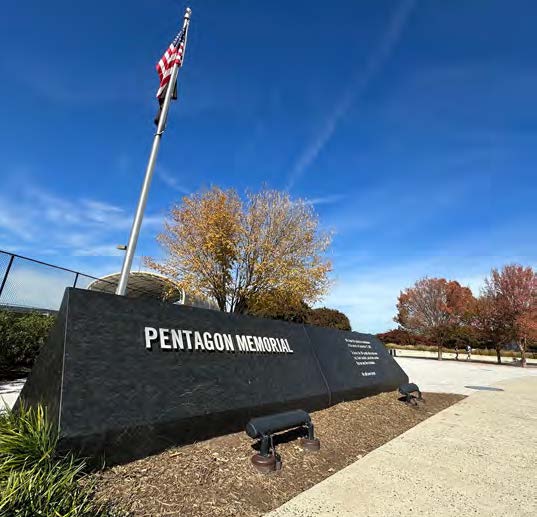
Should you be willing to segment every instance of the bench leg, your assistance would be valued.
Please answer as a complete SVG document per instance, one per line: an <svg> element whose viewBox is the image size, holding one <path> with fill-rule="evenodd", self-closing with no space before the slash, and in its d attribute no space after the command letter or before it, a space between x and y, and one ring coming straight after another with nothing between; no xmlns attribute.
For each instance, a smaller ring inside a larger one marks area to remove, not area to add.
<svg viewBox="0 0 537 517"><path fill-rule="evenodd" d="M307 438L302 438L301 443L302 447L306 450L313 451L318 451L320 448L320 440L314 437L314 428L313 423L309 422L307 425L308 434Z"/></svg>
<svg viewBox="0 0 537 517"><path fill-rule="evenodd" d="M270 454L271 442L271 435L263 435L261 439L260 452L252 456L251 461L254 467L261 473L268 473L276 470L277 466L277 461L276 454ZM280 469L281 467L281 459L280 461Z"/></svg>
<svg viewBox="0 0 537 517"><path fill-rule="evenodd" d="M263 435L261 440L260 451L260 455L263 456L268 456L270 452L270 445L271 441L270 439L270 435Z"/></svg>

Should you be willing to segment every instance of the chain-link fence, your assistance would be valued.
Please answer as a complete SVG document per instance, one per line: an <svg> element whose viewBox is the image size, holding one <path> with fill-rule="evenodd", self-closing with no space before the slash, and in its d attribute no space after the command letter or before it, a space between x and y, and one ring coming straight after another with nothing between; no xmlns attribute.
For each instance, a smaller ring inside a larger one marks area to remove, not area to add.
<svg viewBox="0 0 537 517"><path fill-rule="evenodd" d="M52 311L58 311L66 287L75 287L85 289L93 282L98 280L98 285L93 285L90 289L111 292L115 292L115 283L76 271L0 250L0 309ZM155 292L128 285L130 293L140 297L144 296L155 298Z"/></svg>

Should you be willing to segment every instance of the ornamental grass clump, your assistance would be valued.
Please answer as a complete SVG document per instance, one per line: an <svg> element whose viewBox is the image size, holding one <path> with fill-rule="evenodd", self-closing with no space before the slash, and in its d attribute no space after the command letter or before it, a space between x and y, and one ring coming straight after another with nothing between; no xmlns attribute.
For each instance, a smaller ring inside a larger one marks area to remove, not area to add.
<svg viewBox="0 0 537 517"><path fill-rule="evenodd" d="M54 428L48 420L43 407L29 408L22 405L17 411L7 410L0 414L0 516L35 517L82 517L111 516L109 512L95 504L92 499L93 488L91 484L86 482L85 463L70 454L62 456L55 453L58 438Z"/></svg>

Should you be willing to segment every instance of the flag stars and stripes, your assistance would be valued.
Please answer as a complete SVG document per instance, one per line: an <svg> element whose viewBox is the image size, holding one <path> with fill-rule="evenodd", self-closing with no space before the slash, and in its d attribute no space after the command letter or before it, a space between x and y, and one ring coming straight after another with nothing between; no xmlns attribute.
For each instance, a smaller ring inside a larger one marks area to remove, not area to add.
<svg viewBox="0 0 537 517"><path fill-rule="evenodd" d="M164 54L157 64L156 69L159 75L160 83L156 96L156 97L160 99L170 80L173 67L176 63L180 67L182 63L184 51L184 30L181 30L165 52Z"/></svg>

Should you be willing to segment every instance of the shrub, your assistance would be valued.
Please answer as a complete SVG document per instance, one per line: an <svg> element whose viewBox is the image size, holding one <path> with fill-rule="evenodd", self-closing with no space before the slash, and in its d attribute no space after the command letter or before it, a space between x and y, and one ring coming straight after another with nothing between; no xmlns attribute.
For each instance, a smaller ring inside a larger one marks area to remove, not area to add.
<svg viewBox="0 0 537 517"><path fill-rule="evenodd" d="M324 308L311 309L304 301L291 300L282 293L274 291L269 294L254 299L248 308L248 314L260 317L324 327L333 328L343 330L351 330L351 326L348 318L344 313L334 309Z"/></svg>
<svg viewBox="0 0 537 517"><path fill-rule="evenodd" d="M0 415L0 457L2 461L0 468L0 481L7 472L14 470L32 469L43 463L49 462L53 456L57 442L57 434L46 418L45 410L41 406L36 409L26 409L23 405L18 412L8 410L5 414Z"/></svg>
<svg viewBox="0 0 537 517"><path fill-rule="evenodd" d="M103 517L112 515L109 511L92 501L92 483L83 483L86 477L84 473L85 463L72 455L60 456L55 453L57 442L57 433L47 420L45 411L42 407L28 408L21 406L17 412L8 410L0 415L0 515L24 517L52 516L61 517Z"/></svg>
<svg viewBox="0 0 537 517"><path fill-rule="evenodd" d="M323 308L312 309L308 314L307 323L316 326L332 328L350 331L351 327L348 317L343 313L337 310L323 307Z"/></svg>
<svg viewBox="0 0 537 517"><path fill-rule="evenodd" d="M390 343L394 343L404 347L415 346L421 345L425 346L429 344L427 340L423 337L412 333L406 330L400 329L393 329L388 332L377 334L377 338L385 344Z"/></svg>
<svg viewBox="0 0 537 517"><path fill-rule="evenodd" d="M472 327L468 326L453 326L442 329L442 333L437 333L438 340L413 333L407 330L399 328L382 333L376 335L384 344L391 343L395 343L402 347L422 346L431 347L437 347L441 344L446 349L450 348L453 349L457 346L461 349L469 345L473 348L481 348L485 344L478 340L478 335Z"/></svg>
<svg viewBox="0 0 537 517"><path fill-rule="evenodd" d="M14 515L27 517L42 516L96 516L90 499L91 493L76 481L81 477L84 465L76 462L72 457L52 463L48 463L38 468L11 471L2 486L2 495L0 501L0 514L5 515L8 510Z"/></svg>
<svg viewBox="0 0 537 517"><path fill-rule="evenodd" d="M270 293L270 295L265 295L262 297L258 297L252 300L248 308L247 313L258 317L286 321L296 323L305 323L311 310L307 304L302 301L289 300L284 296L279 293Z"/></svg>
<svg viewBox="0 0 537 517"><path fill-rule="evenodd" d="M7 311L0 311L0 370L9 371L25 368L31 368L40 349L46 339L56 317L32 313L18 313Z"/></svg>

